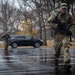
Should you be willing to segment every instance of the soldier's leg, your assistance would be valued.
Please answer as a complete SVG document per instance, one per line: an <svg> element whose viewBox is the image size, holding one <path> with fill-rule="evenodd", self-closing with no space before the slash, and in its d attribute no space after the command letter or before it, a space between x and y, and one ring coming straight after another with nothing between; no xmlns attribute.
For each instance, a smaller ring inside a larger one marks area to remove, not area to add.
<svg viewBox="0 0 75 75"><path fill-rule="evenodd" d="M64 53L64 57L65 69L70 69L71 68L70 61L71 63L69 51L70 46L69 43L69 39L70 38L66 37L63 39L63 45Z"/></svg>
<svg viewBox="0 0 75 75"><path fill-rule="evenodd" d="M58 66L58 60L60 56L60 51L62 47L62 41L60 39L59 41L57 37L54 41L54 46L55 54L54 52L55 58L55 66Z"/></svg>

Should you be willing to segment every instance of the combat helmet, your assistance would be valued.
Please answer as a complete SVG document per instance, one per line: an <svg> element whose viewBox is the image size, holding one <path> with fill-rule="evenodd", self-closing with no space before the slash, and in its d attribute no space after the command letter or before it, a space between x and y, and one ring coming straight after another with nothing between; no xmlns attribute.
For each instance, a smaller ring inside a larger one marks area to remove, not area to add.
<svg viewBox="0 0 75 75"><path fill-rule="evenodd" d="M62 8L67 8L67 3L61 3L60 6Z"/></svg>

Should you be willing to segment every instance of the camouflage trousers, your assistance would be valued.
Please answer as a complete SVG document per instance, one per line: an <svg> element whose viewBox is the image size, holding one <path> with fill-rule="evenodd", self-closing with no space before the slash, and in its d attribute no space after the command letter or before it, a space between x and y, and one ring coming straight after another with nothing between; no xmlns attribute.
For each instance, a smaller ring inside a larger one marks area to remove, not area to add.
<svg viewBox="0 0 75 75"><path fill-rule="evenodd" d="M69 49L70 48L69 37L62 35L57 36L59 35L57 35L54 40L54 45L55 55L55 59L57 59L58 60L60 56L61 47L63 49L64 53L64 62L65 64L69 64L71 62L70 58Z"/></svg>

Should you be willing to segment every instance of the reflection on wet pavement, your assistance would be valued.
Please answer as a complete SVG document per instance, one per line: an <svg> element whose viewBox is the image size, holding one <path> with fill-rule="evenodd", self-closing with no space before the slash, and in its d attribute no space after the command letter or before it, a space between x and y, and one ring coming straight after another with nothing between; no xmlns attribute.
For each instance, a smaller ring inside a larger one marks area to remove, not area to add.
<svg viewBox="0 0 75 75"><path fill-rule="evenodd" d="M16 49L9 49L9 51L8 55L5 55L4 51L3 53L3 49L0 49L0 75L17 75L15 74L22 75L51 75L60 74L58 75L62 74L60 75L66 74L64 75L68 74L64 72L63 67L64 63L63 65L63 52L62 50L61 55L59 59L59 66L58 70L56 69L55 71L54 60L54 52L53 48L20 48ZM74 50L70 50L71 58L72 62L71 60L72 68L72 73L70 74L69 72L70 75L73 74L72 75L74 74L75 65L74 61L75 63L75 54Z"/></svg>

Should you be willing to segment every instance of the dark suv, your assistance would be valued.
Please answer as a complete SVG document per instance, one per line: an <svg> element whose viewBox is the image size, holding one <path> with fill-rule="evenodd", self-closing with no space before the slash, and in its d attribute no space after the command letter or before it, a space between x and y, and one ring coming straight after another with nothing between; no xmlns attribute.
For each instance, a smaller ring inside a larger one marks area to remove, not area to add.
<svg viewBox="0 0 75 75"><path fill-rule="evenodd" d="M17 35L12 35L9 41L9 45L13 48L17 48L19 46L32 46L36 48L37 48L43 45L43 40L34 38L30 36Z"/></svg>

